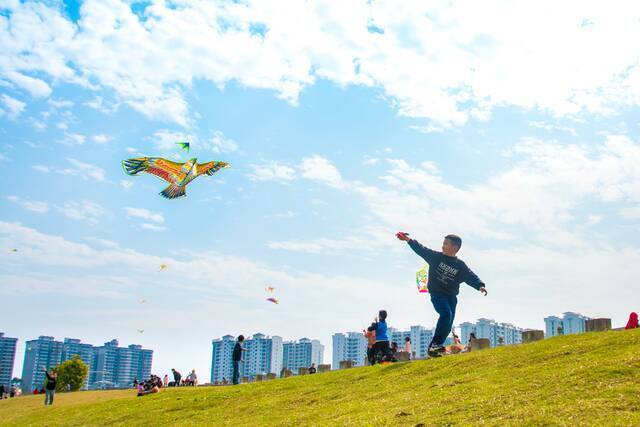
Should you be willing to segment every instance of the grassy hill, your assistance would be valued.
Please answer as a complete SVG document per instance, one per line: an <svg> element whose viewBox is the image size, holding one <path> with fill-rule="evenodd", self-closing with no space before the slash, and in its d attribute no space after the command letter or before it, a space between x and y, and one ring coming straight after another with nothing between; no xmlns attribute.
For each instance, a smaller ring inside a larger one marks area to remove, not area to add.
<svg viewBox="0 0 640 427"><path fill-rule="evenodd" d="M55 406L43 407L43 396L30 396L0 401L0 425L63 425L67 426L153 424L264 425L537 425L640 425L640 330L563 336L527 345L505 347L437 359L354 369L231 387L206 387L163 390L160 394L136 398L134 391L77 392L56 395Z"/></svg>

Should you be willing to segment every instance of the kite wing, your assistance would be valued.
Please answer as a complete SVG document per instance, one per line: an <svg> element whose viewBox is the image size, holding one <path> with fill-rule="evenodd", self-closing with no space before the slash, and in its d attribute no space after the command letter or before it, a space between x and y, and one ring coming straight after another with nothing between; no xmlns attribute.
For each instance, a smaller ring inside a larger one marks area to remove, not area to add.
<svg viewBox="0 0 640 427"><path fill-rule="evenodd" d="M266 300L271 302L275 304L279 304L278 300L275 298L269 297L271 298L267 298Z"/></svg>
<svg viewBox="0 0 640 427"><path fill-rule="evenodd" d="M425 264L423 268L416 273L416 283L419 293L425 293L429 292L428 287L428 283L429 265Z"/></svg>
<svg viewBox="0 0 640 427"><path fill-rule="evenodd" d="M158 157L145 157L141 158L136 158L128 159L123 161L123 168L128 175L136 175L141 172L144 172L152 174L164 180L169 183L175 183L178 179L182 165L181 163L177 163Z"/></svg>
<svg viewBox="0 0 640 427"><path fill-rule="evenodd" d="M218 171L223 168L230 167L230 164L225 162L219 161L214 161L201 164L197 164L197 175L205 174L210 176L214 174Z"/></svg>

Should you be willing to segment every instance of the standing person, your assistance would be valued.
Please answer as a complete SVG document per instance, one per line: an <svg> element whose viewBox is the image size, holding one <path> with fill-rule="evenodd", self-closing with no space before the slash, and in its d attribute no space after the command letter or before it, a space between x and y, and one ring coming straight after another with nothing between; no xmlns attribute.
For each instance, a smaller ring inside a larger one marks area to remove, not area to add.
<svg viewBox="0 0 640 427"><path fill-rule="evenodd" d="M629 317L628 322L625 328L626 329L634 329L638 328L639 324L638 319L638 315L636 312L632 312Z"/></svg>
<svg viewBox="0 0 640 427"><path fill-rule="evenodd" d="M174 379L174 386L176 387L180 386L181 382L181 373L173 368L172 367L172 371Z"/></svg>
<svg viewBox="0 0 640 427"><path fill-rule="evenodd" d="M232 383L236 386L239 382L239 375L240 377L239 369L239 365L242 360L242 352L246 350L241 345L244 340L244 335L239 335L233 351L232 359L233 369Z"/></svg>
<svg viewBox="0 0 640 427"><path fill-rule="evenodd" d="M411 339L408 335L406 338L405 336L405 341L403 351L407 353L408 353L410 359L412 354L411 351Z"/></svg>
<svg viewBox="0 0 640 427"><path fill-rule="evenodd" d="M387 333L387 326L386 322L387 314L386 310L380 310L378 316L367 330L370 331L375 331L375 335L376 341L374 347L374 359L385 360L389 359L390 355L389 339Z"/></svg>
<svg viewBox="0 0 640 427"><path fill-rule="evenodd" d="M374 348L376 340L376 336L375 331L371 331L363 330L363 334L367 339L367 360L370 366L375 364L375 350Z"/></svg>
<svg viewBox="0 0 640 427"><path fill-rule="evenodd" d="M45 388L45 405L52 405L53 403L56 386L57 380L57 373L52 370L50 374L43 365L43 369L46 375L47 380Z"/></svg>
<svg viewBox="0 0 640 427"><path fill-rule="evenodd" d="M165 389L168 385L168 376L166 373L163 379L163 386Z"/></svg>
<svg viewBox="0 0 640 427"><path fill-rule="evenodd" d="M195 386L197 385L197 376L194 368L189 375L190 385Z"/></svg>
<svg viewBox="0 0 640 427"><path fill-rule="evenodd" d="M433 338L428 349L429 357L439 357L446 351L443 345L451 330L454 322L460 283L464 282L476 289L486 296L487 292L484 284L474 272L460 259L456 255L461 247L462 241L459 236L451 234L445 236L442 246L442 252L438 252L425 247L415 240L410 238L408 233L399 232L395 235L399 240L406 241L412 249L429 264L428 286L432 304L439 316Z"/></svg>

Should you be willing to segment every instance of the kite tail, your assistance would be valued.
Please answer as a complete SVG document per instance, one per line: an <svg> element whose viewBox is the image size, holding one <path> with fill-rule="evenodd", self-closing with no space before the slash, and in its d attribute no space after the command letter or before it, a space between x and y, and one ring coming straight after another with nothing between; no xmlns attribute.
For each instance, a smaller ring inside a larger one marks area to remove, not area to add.
<svg viewBox="0 0 640 427"><path fill-rule="evenodd" d="M162 196L168 199L172 199L181 197L186 196L186 186L180 186L176 184L171 184L163 190L160 194Z"/></svg>
<svg viewBox="0 0 640 427"><path fill-rule="evenodd" d="M137 159L133 158L129 159L123 161L122 164L125 172L129 175L135 175L140 172L146 170L147 166L147 162L146 159Z"/></svg>

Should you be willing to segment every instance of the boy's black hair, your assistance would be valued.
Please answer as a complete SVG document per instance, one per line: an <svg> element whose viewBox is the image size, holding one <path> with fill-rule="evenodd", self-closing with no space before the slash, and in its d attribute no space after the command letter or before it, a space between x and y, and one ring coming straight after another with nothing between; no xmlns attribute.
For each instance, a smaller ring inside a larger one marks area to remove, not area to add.
<svg viewBox="0 0 640 427"><path fill-rule="evenodd" d="M240 342L244 341L245 337L243 335L239 335L237 339Z"/></svg>
<svg viewBox="0 0 640 427"><path fill-rule="evenodd" d="M379 313L379 319L381 320L385 320L387 318L387 314L386 310L380 310Z"/></svg>
<svg viewBox="0 0 640 427"><path fill-rule="evenodd" d="M406 337L405 338L405 342L411 342L411 338L408 336Z"/></svg>
<svg viewBox="0 0 640 427"><path fill-rule="evenodd" d="M453 243L453 245L459 248L461 248L462 243L462 239L458 236L454 234L450 234L444 237L449 240Z"/></svg>

